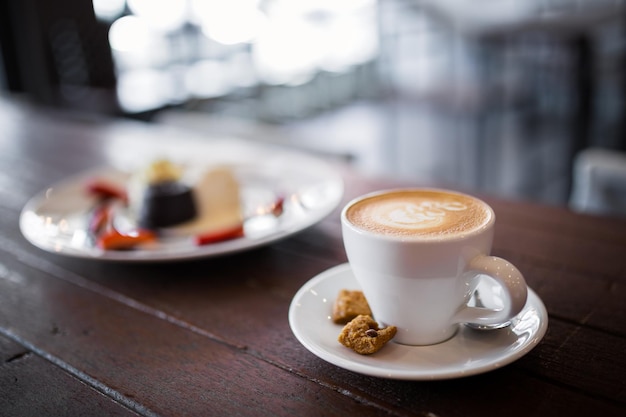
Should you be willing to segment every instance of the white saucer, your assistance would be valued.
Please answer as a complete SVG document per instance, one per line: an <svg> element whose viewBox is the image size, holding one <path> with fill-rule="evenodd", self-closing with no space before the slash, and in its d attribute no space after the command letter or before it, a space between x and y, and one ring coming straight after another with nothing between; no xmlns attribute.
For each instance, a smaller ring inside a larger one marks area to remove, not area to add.
<svg viewBox="0 0 626 417"><path fill-rule="evenodd" d="M412 380L431 380L457 378L487 372L504 366L520 358L534 348L545 335L548 324L548 316L544 305L535 292L529 289L527 305L508 327L495 330L475 330L462 325L454 337L445 342L430 346L407 346L391 342L374 355L360 355L340 344L337 339L342 327L331 320L332 305L340 289L360 289L348 264L342 264L326 271L309 280L294 296L289 311L289 322L294 335L307 349L319 357L337 366L366 375L393 379Z"/></svg>

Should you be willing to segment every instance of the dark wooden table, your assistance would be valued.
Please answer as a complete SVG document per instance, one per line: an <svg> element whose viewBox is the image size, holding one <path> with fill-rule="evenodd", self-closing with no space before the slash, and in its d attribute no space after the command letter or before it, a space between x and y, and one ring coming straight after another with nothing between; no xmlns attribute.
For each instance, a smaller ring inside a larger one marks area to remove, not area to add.
<svg viewBox="0 0 626 417"><path fill-rule="evenodd" d="M149 146L162 129L136 122L98 120L36 109L4 99L0 105L0 416L184 415L353 416L385 415L408 416L626 416L626 222L614 219L587 217L563 209L488 198L499 218L493 252L517 264L548 309L550 322L546 336L530 353L508 366L477 376L441 381L396 381L365 376L330 365L305 349L292 335L286 314L295 292L314 275L346 261L340 233L339 208L320 223L292 237L261 248L222 257L185 262L150 264L128 264L75 259L48 253L32 246L22 237L18 225L19 212L30 197L53 182L83 170L109 163L112 150ZM399 185L397 181L367 178L339 164L345 180L344 202L367 191Z"/></svg>

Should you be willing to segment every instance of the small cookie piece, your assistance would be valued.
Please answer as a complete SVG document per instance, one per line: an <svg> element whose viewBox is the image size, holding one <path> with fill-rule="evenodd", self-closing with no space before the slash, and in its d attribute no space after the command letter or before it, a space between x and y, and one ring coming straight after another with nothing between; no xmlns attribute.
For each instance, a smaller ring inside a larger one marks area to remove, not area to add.
<svg viewBox="0 0 626 417"><path fill-rule="evenodd" d="M359 354L366 355L372 354L378 351L389 341L395 336L397 329L395 326L389 326L381 329L375 321L369 315L360 315L344 326L337 340L343 345L352 349Z"/></svg>
<svg viewBox="0 0 626 417"><path fill-rule="evenodd" d="M335 300L333 307L332 318L335 323L340 324L345 324L349 322L359 315L372 315L369 305L362 291L342 289Z"/></svg>

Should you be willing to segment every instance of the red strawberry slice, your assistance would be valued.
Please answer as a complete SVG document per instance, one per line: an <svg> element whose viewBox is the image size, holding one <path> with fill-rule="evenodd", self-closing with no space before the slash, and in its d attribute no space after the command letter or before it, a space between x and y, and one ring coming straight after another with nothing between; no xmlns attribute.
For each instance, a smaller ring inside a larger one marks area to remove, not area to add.
<svg viewBox="0 0 626 417"><path fill-rule="evenodd" d="M156 241L156 236L153 232L143 229L137 229L130 233L124 235L115 229L110 229L98 237L97 242L98 247L107 250L118 250L131 249L137 246L137 245Z"/></svg>
<svg viewBox="0 0 626 417"><path fill-rule="evenodd" d="M244 230L243 223L235 226L205 233L195 236L195 241L196 245L204 245L217 242L238 238L244 236Z"/></svg>
<svg viewBox="0 0 626 417"><path fill-rule="evenodd" d="M127 193L123 188L116 185L100 179L96 179L91 181L86 184L86 189L88 193L98 197L102 199L118 199L123 201L127 201Z"/></svg>

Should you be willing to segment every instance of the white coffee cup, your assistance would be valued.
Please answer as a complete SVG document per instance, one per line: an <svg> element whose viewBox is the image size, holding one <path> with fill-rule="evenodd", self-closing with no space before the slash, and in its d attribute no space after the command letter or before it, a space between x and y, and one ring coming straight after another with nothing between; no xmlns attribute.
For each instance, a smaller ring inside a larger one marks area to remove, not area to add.
<svg viewBox="0 0 626 417"><path fill-rule="evenodd" d="M527 288L524 278L518 269L506 260L490 255L494 232L495 216L492 208L483 201L468 195L442 189L397 189L376 192L355 199L346 205L341 214L343 239L350 266L369 303L375 319L381 326L394 325L398 330L394 342L410 345L428 345L442 342L452 337L463 322L484 326L495 325L509 321L522 310L526 302ZM503 308L497 309L469 306L468 303L480 279L494 279L502 288Z"/></svg>

